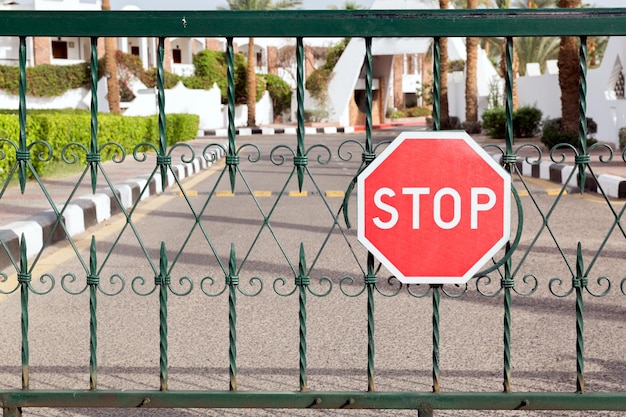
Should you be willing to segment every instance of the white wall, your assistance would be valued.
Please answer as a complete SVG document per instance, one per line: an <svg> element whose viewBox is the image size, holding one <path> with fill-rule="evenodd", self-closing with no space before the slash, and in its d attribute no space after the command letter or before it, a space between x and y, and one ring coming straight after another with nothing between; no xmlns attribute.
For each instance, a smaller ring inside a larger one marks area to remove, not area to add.
<svg viewBox="0 0 626 417"><path fill-rule="evenodd" d="M618 132L621 127L626 127L626 99L614 97L612 93L614 87L615 75L624 70L622 62L626 62L626 37L610 37L602 62L599 68L588 70L587 77L587 116L593 119L598 125L598 131L594 138L604 142L619 144ZM518 94L521 106L530 105L538 107L543 113L544 119L561 117L560 89L557 75L544 74L540 76L528 76L518 78Z"/></svg>
<svg viewBox="0 0 626 417"><path fill-rule="evenodd" d="M188 89L180 83L172 89L165 90L165 113L181 113L196 114L200 117L199 130L225 128L228 123L226 106L221 105L221 94L219 88L215 84L211 90L196 90ZM27 109L62 109L67 108L86 109L90 108L91 98L91 92L83 88L66 91L62 96L51 98L45 98L26 96ZM131 116L145 116L158 114L158 109L154 89L147 89L142 83L138 82L130 86L137 97L130 103L121 103L127 105L124 115ZM256 125L268 125L273 123L273 107L270 93L266 90L262 98L256 105ZM106 81L103 77L98 84L98 111L104 113L110 112L106 98L107 90ZM19 97L0 91L0 108L17 110L19 106ZM247 109L244 105L236 107L236 118L235 123L237 127L247 126Z"/></svg>

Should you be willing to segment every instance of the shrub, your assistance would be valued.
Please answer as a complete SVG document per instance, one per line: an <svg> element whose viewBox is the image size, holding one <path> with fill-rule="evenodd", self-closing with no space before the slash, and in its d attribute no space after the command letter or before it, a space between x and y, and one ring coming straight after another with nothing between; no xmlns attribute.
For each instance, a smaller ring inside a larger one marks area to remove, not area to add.
<svg viewBox="0 0 626 417"><path fill-rule="evenodd" d="M541 141L548 149L550 149L559 144L569 144L577 148L579 147L579 134L570 132L563 131L561 127L561 118L556 118L554 119L549 119L544 122L543 129L543 133ZM587 117L588 136L597 132L597 123L591 119ZM587 145L591 145L597 141L591 137L587 137Z"/></svg>
<svg viewBox="0 0 626 417"><path fill-rule="evenodd" d="M143 72L141 77L141 81L149 88L157 88L157 68L152 68ZM169 89L174 87L180 79L177 75L164 71L164 81L165 89Z"/></svg>
<svg viewBox="0 0 626 417"><path fill-rule="evenodd" d="M469 134L477 134L481 133L482 129L480 121L472 122L465 121L462 125L464 130Z"/></svg>
<svg viewBox="0 0 626 417"><path fill-rule="evenodd" d="M620 149L622 149L626 148L626 128L623 127L619 129L619 143Z"/></svg>
<svg viewBox="0 0 626 417"><path fill-rule="evenodd" d="M490 137L495 138L504 138L506 130L506 110L502 107L495 107L490 109L485 110L482 115L482 127L487 133Z"/></svg>
<svg viewBox="0 0 626 417"><path fill-rule="evenodd" d="M269 74L265 74L263 77L265 81L267 90L272 98L275 119L291 107L292 91L290 85L277 75Z"/></svg>
<svg viewBox="0 0 626 417"><path fill-rule="evenodd" d="M65 66L61 66L44 64L26 68L26 94L38 97L52 97L60 95L73 88L88 87L89 83L89 66L86 64L80 64ZM19 68L14 66L0 66L0 88L10 94L19 95Z"/></svg>
<svg viewBox="0 0 626 417"><path fill-rule="evenodd" d="M305 88L309 91L310 95L320 103L324 103L327 95L327 87L335 66L351 39L345 37L342 41L330 48L327 54L326 61L322 66L314 70L305 81Z"/></svg>
<svg viewBox="0 0 626 417"><path fill-rule="evenodd" d="M536 136L540 131L542 111L532 106L524 106L513 112L513 133L515 137L519 138ZM482 117L482 127L491 138L505 138L506 130L506 110L502 107L494 107L483 112Z"/></svg>
<svg viewBox="0 0 626 417"><path fill-rule="evenodd" d="M32 111L27 116L28 145L39 140L44 141L52 147L51 161L41 161L37 156L41 152L44 157L49 156L47 148L43 145L35 145L31 153L31 161L39 175L45 175L56 162L62 161L62 149L70 143L79 143L89 148L91 115L86 111ZM159 143L158 116L138 117L128 117L102 113L98 117L99 122L98 141L100 145L110 142L115 142L122 146L128 154L139 142ZM196 138L199 119L198 115L180 114L166 114L168 146L178 142ZM0 137L5 138L17 143L19 135L19 122L16 114L5 113L0 114ZM15 148L3 141L0 145L0 154L4 152L4 158L0 160L0 178L6 178L16 161ZM86 164L86 153L78 147L73 146L68 149L69 155L75 155L77 164ZM117 151L117 147L107 146L102 151L101 156L102 160L110 159Z"/></svg>
<svg viewBox="0 0 626 417"><path fill-rule="evenodd" d="M304 121L308 123L322 122L327 119L328 115L328 112L324 110L320 109L316 109L312 110L304 110Z"/></svg>
<svg viewBox="0 0 626 417"><path fill-rule="evenodd" d="M540 127L542 116L542 112L538 108L530 106L524 106L514 111L513 118L513 128L515 137L522 138L536 136L540 131Z"/></svg>

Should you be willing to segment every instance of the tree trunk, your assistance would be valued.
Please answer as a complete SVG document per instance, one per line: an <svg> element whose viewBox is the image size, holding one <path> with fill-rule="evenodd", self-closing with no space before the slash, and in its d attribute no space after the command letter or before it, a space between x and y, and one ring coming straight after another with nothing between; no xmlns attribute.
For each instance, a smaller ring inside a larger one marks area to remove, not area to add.
<svg viewBox="0 0 626 417"><path fill-rule="evenodd" d="M561 91L561 111L562 119L561 126L562 130L576 134L578 133L578 128L579 116L578 112L579 100L578 90L579 82L579 67L578 42L576 37L562 37L560 45L558 57L559 77L559 83ZM581 0L558 0L558 6L562 8L575 8L580 7Z"/></svg>
<svg viewBox="0 0 626 417"><path fill-rule="evenodd" d="M477 71L477 54L478 38L466 38L466 50L467 54L466 61L466 89L465 93L466 109L465 116L466 122L478 122ZM473 9L477 8L478 0L467 0L467 9Z"/></svg>
<svg viewBox="0 0 626 417"><path fill-rule="evenodd" d="M118 78L116 58L116 38L105 38L105 49L104 64L107 80L107 88L108 92L106 98L108 102L110 112L116 114L121 114L120 105L119 82ZM102 10L111 10L110 0L102 0Z"/></svg>
<svg viewBox="0 0 626 417"><path fill-rule="evenodd" d="M254 38L249 38L248 49L247 85L247 110L248 108L247 123L248 127L252 127L256 126L256 73L255 71L256 55L254 47Z"/></svg>
<svg viewBox="0 0 626 417"><path fill-rule="evenodd" d="M448 93L448 72L449 68L448 63L449 60L448 55L448 43L447 38L440 38L440 71L441 69L440 78L440 121L449 126L449 116ZM448 9L448 0L439 0L440 9Z"/></svg>

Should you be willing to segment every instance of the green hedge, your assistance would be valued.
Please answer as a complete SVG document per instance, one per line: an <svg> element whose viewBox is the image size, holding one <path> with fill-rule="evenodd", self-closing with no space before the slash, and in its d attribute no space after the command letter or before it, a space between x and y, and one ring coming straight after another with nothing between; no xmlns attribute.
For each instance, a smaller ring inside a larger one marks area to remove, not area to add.
<svg viewBox="0 0 626 417"><path fill-rule="evenodd" d="M54 163L62 161L62 148L72 142L79 143L89 148L90 136L90 116L88 112L66 112L58 111L54 112L34 111L27 116L27 144L40 140L52 145L52 160L44 162L39 160L38 154L43 152L42 156L47 157L47 147L37 144L31 151L31 161L40 176L47 175ZM136 145L142 142L159 144L158 116L138 117L127 117L101 113L98 117L98 142L100 146L110 142L119 143L129 155ZM167 130L166 134L168 146L183 141L194 139L197 135L199 116L189 114L167 114L166 118ZM0 113L0 139L8 139L17 144L19 136L19 123L17 114ZM14 147L5 142L0 142L0 163L0 178L5 179L15 164L16 158ZM79 164L86 165L86 153L75 145L69 153L77 156ZM101 157L103 161L110 159L116 152L117 147L109 146L102 150Z"/></svg>

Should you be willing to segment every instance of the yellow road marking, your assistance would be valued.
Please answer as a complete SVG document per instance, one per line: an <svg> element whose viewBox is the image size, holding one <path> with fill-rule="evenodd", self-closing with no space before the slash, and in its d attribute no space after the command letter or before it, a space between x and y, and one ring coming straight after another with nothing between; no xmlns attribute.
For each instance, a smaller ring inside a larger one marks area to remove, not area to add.
<svg viewBox="0 0 626 417"><path fill-rule="evenodd" d="M549 196L557 196L561 193L561 189L547 189L545 193ZM567 190L563 190L563 195L567 195Z"/></svg>
<svg viewBox="0 0 626 417"><path fill-rule="evenodd" d="M230 191L216 191L215 194L216 197L230 197L234 196L234 193Z"/></svg>
<svg viewBox="0 0 626 417"><path fill-rule="evenodd" d="M300 192L296 191L290 191L289 194L290 197L307 197L308 195L308 191L304 191Z"/></svg>
<svg viewBox="0 0 626 417"><path fill-rule="evenodd" d="M333 190L329 190L325 192L325 196L328 197L334 197L343 198L345 195L346 194L342 191Z"/></svg>
<svg viewBox="0 0 626 417"><path fill-rule="evenodd" d="M271 191L255 191L254 194L255 197L271 197L272 193Z"/></svg>
<svg viewBox="0 0 626 417"><path fill-rule="evenodd" d="M196 190L186 190L186 194L181 191L180 190L178 194L181 198L182 197L185 195L186 195L189 197L197 197L198 195L198 191Z"/></svg>

